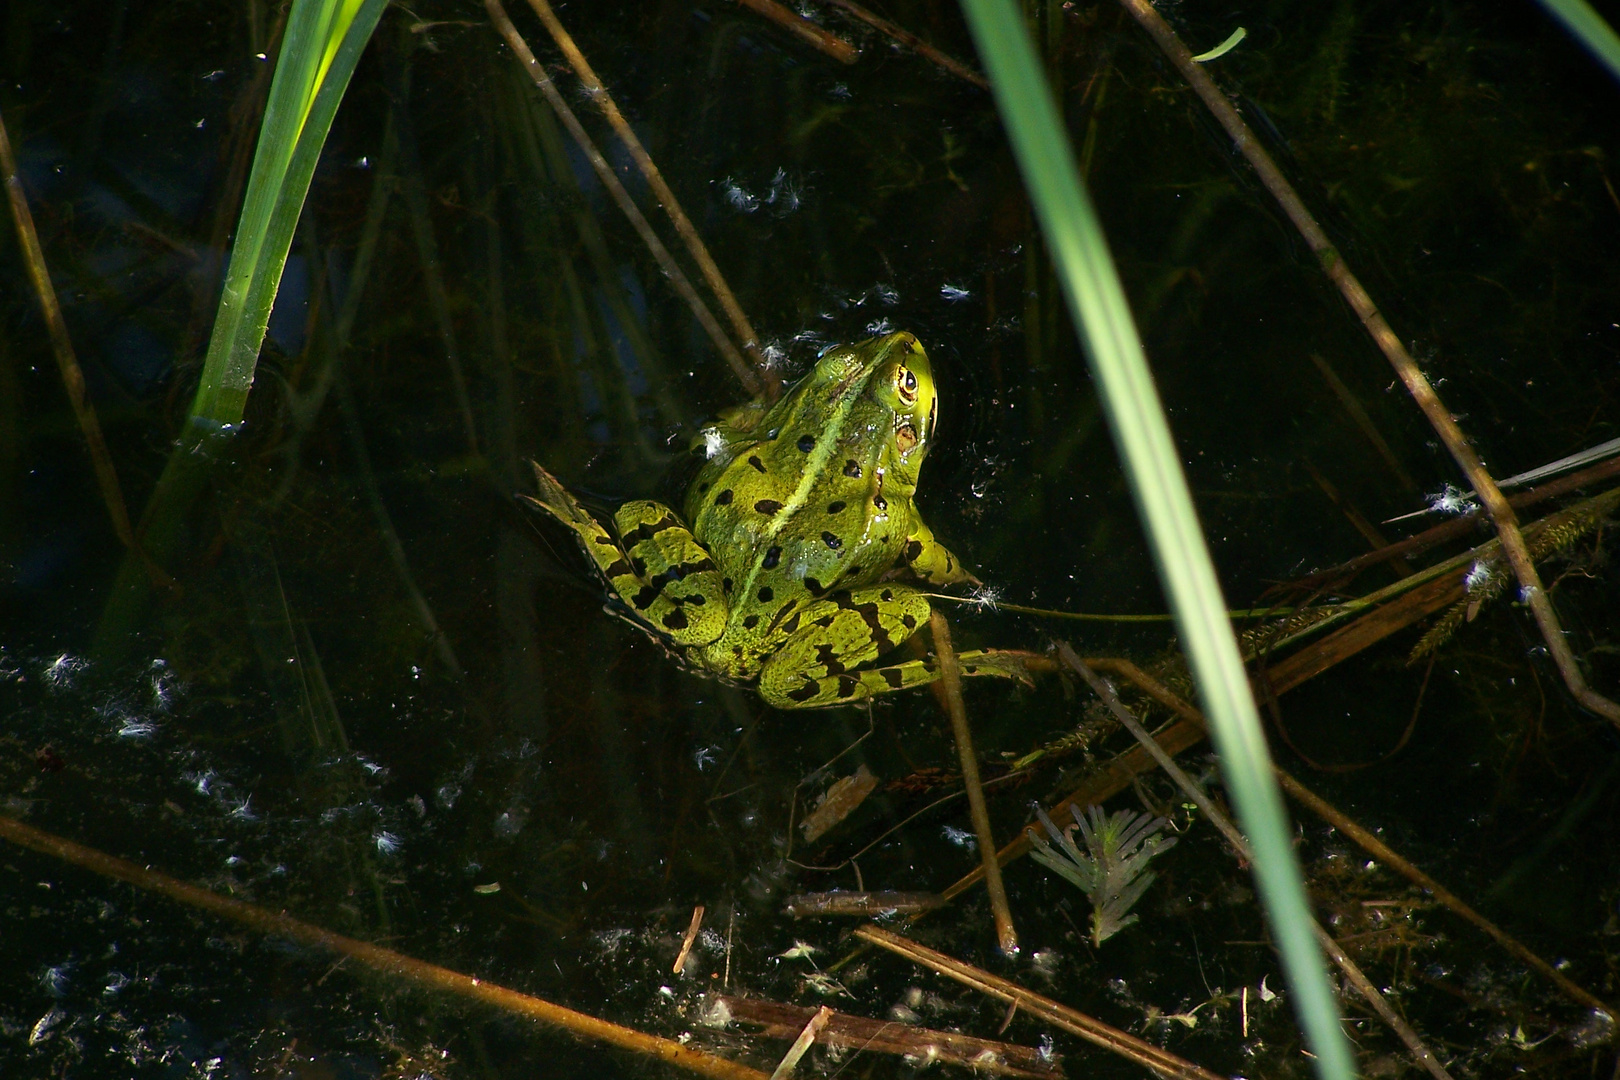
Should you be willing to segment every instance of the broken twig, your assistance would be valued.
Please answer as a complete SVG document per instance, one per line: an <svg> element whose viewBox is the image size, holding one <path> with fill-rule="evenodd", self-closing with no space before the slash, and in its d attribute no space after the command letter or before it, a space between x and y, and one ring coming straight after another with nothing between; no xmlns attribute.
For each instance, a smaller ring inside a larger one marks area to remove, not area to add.
<svg viewBox="0 0 1620 1080"><path fill-rule="evenodd" d="M955 1065L993 1074L1035 1078L1059 1078L1063 1075L1056 1057L1028 1047L890 1021L882 1021L833 1011L820 1039L829 1047L903 1055L924 1067L932 1063ZM705 1016L718 1015L728 1021L760 1028L767 1038L792 1039L815 1014L816 1009L751 998L717 995L709 999L715 1005Z"/></svg>

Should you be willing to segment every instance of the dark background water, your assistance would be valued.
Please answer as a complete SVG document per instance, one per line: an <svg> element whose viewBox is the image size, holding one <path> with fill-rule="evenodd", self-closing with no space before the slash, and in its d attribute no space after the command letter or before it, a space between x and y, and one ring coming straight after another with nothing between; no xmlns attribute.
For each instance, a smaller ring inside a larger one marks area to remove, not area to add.
<svg viewBox="0 0 1620 1080"><path fill-rule="evenodd" d="M121 557L9 226L0 242L0 785L6 812L50 831L319 924L668 1036L693 1030L697 992L729 974L731 989L814 1004L796 939L840 958L840 928L781 916L786 894L858 884L847 859L926 801L886 790L811 850L788 846L790 819L826 782L800 783L869 730L835 773L863 762L885 781L956 765L946 721L928 693L793 717L672 666L652 642L601 612L601 593L567 538L516 503L534 457L603 509L629 497L679 498L685 440L704 417L743 395L474 3L391 9L357 72L316 175L233 457L193 512L172 592L135 620L109 604ZM691 3L565 6L559 12L680 195L755 325L796 376L823 345L894 328L919 334L940 378L943 418L918 499L934 530L1008 601L1081 612L1154 614L1164 601L989 96L826 10L817 17L864 49L855 66L838 65L728 2ZM1620 436L1620 91L1533 4L1335 2L1165 9L1196 52L1244 24L1248 40L1213 65L1499 476ZM1316 477L1372 522L1419 508L1458 473L1295 235L1188 91L1120 8L1078 3L1030 8L1163 393L1230 602L1248 607L1272 584L1368 550ZM277 8L246 4L8 4L0 30L0 101L75 346L133 514L147 503L197 384ZM18 850L0 851L0 1071L21 1076L476 1076L653 1071L646 1064L394 984ZM1366 771L1318 773L1281 745L1279 759L1602 997L1620 998L1616 732L1570 704L1522 609L1496 603L1440 651L1403 751ZM1281 981L1245 876L1197 822L1163 864L1135 927L1093 949L1080 895L1026 860L1007 871L1025 957L998 961L979 893L917 928L927 939L1226 1073L1305 1075L1284 999L1255 1008L1245 1036L1233 996ZM1462 1074L1608 1075L1605 1029L1312 819L1301 818L1301 855L1322 910L1362 943L1364 964ZM1377 762L1413 720L1425 671L1405 665L1412 629L1282 698L1292 742L1318 764ZM1620 694L1616 571L1602 530L1543 568L1594 686ZM867 887L938 890L975 865L959 799L912 822L858 860ZM919 987L925 1023L993 1036L1003 1010L892 960L871 957L840 973L835 1007L878 1017ZM994 765L1073 728L1087 699L1050 679L1033 688L967 687L980 753ZM1162 659L1169 631L952 607L959 646L1041 647L1066 634L1087 654ZM1086 770L1076 757L992 798L998 834L1008 836ZM954 6L897 3L884 13L951 54L973 58ZM1136 1073L1020 1018L1004 1037L1032 1045L1053 1034L1073 1076ZM532 16L512 14L605 148L613 144ZM1389 466L1333 396L1313 356L1334 370L1392 448ZM686 977L667 970L693 904L708 905L710 928ZM1362 1020L1353 1029L1369 1073L1405 1068L1389 1034ZM368 206L388 197L370 273L353 272ZM908 1067L863 1055L817 1067L881 1077ZM358 316L347 348L334 345L335 314L357 288ZM1420 907L1385 927L1364 922L1390 900ZM1155 779L1117 805L1178 801ZM726 1047L769 1069L779 1043ZM1193 1027L1159 1018L1207 1002Z"/></svg>

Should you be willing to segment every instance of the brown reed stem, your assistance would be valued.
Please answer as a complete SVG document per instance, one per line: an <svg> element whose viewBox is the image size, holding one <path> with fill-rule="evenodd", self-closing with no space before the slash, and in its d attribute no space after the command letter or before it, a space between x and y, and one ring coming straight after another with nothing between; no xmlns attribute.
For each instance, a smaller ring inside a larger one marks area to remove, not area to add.
<svg viewBox="0 0 1620 1080"><path fill-rule="evenodd" d="M1521 598L1530 606L1545 643L1569 691L1583 706L1620 726L1620 705L1589 687L1568 644L1517 524L1515 513L1437 393L1286 178L1222 92L1148 0L1121 0L1205 103L1291 221L1394 369L1468 480L1496 526L1506 558L1521 586Z"/></svg>
<svg viewBox="0 0 1620 1080"><path fill-rule="evenodd" d="M655 196L663 207L732 325L733 330L756 367L762 369L767 365L758 343L758 336L696 229L649 154L605 87L554 12L548 0L529 0L530 5L542 21L589 94L627 149ZM773 384L767 378L767 393Z"/></svg>
<svg viewBox="0 0 1620 1080"><path fill-rule="evenodd" d="M774 0L738 0L739 4L752 10L777 24L803 41L832 58L844 64L853 64L859 56L859 51L847 42Z"/></svg>
<svg viewBox="0 0 1620 1080"><path fill-rule="evenodd" d="M1289 795L1349 838L1380 863L1387 866L1422 888L1448 909L1478 927L1516 958L1553 982L1573 1000L1614 1017L1620 1017L1620 1012L1576 983L1413 864L1388 847L1373 834L1279 768L1276 773L1280 784Z"/></svg>
<svg viewBox="0 0 1620 1080"><path fill-rule="evenodd" d="M468 975L362 941L248 903L223 896L32 827L0 815L0 838L248 927L256 931L332 952L419 987L447 992L566 1030L578 1036L656 1058L696 1074L726 1080L768 1080L767 1074L664 1038L653 1036Z"/></svg>
<svg viewBox="0 0 1620 1080"><path fill-rule="evenodd" d="M1340 564L1284 584L1289 590L1312 591L1327 587L1342 587L1342 583L1369 566L1396 556L1403 557L1417 554L1441 543L1469 534L1478 524L1479 512L1475 511L1441 523L1383 549L1367 553ZM1615 458L1510 497L1509 503L1518 510L1599 482L1620 474L1620 458Z"/></svg>
<svg viewBox="0 0 1620 1080"><path fill-rule="evenodd" d="M985 1073L1049 1080L1061 1080L1064 1074L1058 1062L1030 1047L890 1021L833 1012L818 1041L829 1047L908 1056L916 1060L955 1065ZM762 1028L764 1037L791 1041L818 1010L766 1000L728 995L715 995L705 999L723 1006L733 1023Z"/></svg>
<svg viewBox="0 0 1620 1080"><path fill-rule="evenodd" d="M714 315L645 218L513 24L499 0L485 0L485 6L493 25L506 41L572 137L590 162L599 179L635 229L676 291L688 305L720 355L725 359L750 395L761 396L764 388L755 370L737 350Z"/></svg>
<svg viewBox="0 0 1620 1080"><path fill-rule="evenodd" d="M1162 1075L1184 1080L1219 1080L1217 1075L1191 1062L1056 1001L1034 993L1017 984L884 929L869 925L855 929L855 936L997 999L1014 1004L1023 1011Z"/></svg>
<svg viewBox="0 0 1620 1080"><path fill-rule="evenodd" d="M0 178L4 182L22 254L42 312L67 396L87 445L92 463L116 536L125 547L143 561L154 583L175 587L175 582L148 558L136 539L121 488L94 407L87 397L85 380L78 362L52 282L3 118L0 116Z"/></svg>
<svg viewBox="0 0 1620 1080"><path fill-rule="evenodd" d="M1480 928L1509 952L1534 970L1546 976L1576 1002L1601 1011L1612 1017L1620 1016L1616 1009L1568 978L1522 943L1472 908L1454 894L1382 842L1373 834L1280 768L1274 768L1279 783L1289 795L1340 831L1374 858L1420 886L1451 911ZM1182 722L1202 728L1204 724L1202 713L1126 661L1108 661L1088 659L1080 662L1095 669L1116 671L1182 718ZM1160 731L1157 741L1162 748L1166 742L1166 732ZM1069 804L1066 800L1051 812L1056 815Z"/></svg>
<svg viewBox="0 0 1620 1080"><path fill-rule="evenodd" d="M1248 844L1235 825L1213 802L1203 788L1182 771L1119 699L1115 691L1077 656L1067 642L1059 642L1059 655L1068 666L1086 681L1115 717L1155 759L1161 768L1192 800L1226 839L1242 862L1252 865L1254 860ZM1312 918L1312 928L1320 946L1356 989L1436 1080L1453 1079L1413 1029L1397 1014L1384 997L1319 922Z"/></svg>
<svg viewBox="0 0 1620 1080"><path fill-rule="evenodd" d="M985 90L989 90L989 82L983 75L947 54L935 48L920 38L894 23L879 16L851 0L827 0L831 4L872 27L953 75Z"/></svg>
<svg viewBox="0 0 1620 1080"><path fill-rule="evenodd" d="M997 859L997 851L981 783L976 755L961 689L961 676L958 660L952 644L948 624L942 613L936 609L931 614L930 624L945 697L961 765L964 786L975 831L999 947L1004 956L1012 957L1018 954L1018 941Z"/></svg>

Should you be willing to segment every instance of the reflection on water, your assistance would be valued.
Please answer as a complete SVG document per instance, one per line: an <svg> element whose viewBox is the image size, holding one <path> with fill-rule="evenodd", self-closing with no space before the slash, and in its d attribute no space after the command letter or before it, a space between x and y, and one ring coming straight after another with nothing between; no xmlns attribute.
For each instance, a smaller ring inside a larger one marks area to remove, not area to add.
<svg viewBox="0 0 1620 1080"><path fill-rule="evenodd" d="M1062 1057L1068 1075L1139 1075L1059 1030L874 951L852 956L847 923L788 917L785 898L830 889L938 893L977 865L945 714L924 690L857 708L782 716L750 692L685 673L637 630L609 616L570 539L517 504L537 457L599 512L640 496L679 504L687 439L741 392L476 6L429 4L387 14L340 113L296 239L242 431L186 521L172 577L136 615L114 601L120 552L14 245L0 243L0 709L4 814L227 896L770 1070L786 1043L712 1026L716 990L1009 1041ZM680 196L785 377L805 372L822 346L900 328L920 335L941 381L941 421L918 497L931 526L1006 603L1085 612L1158 613L1163 602L989 98L826 7L812 14L864 51L846 68L733 4L560 11ZM1172 11L1201 50L1245 24L1246 41L1211 66L1282 161L1497 472L1516 473L1616 436L1620 340L1615 91L1536 10L1443 5L1390 11L1347 0L1317 9ZM1383 524L1459 478L1318 271L1144 39L1108 4L1042 8L1041 39L1139 319L1232 604L1430 523ZM148 504L196 382L280 14L257 1L235 6L11 6L0 100L51 271L132 515ZM22 1076L491 1076L655 1073L661 1066L565 1038L11 847L0 850L0 1073ZM1280 761L1600 997L1616 1000L1615 732L1569 703L1522 610L1501 601L1468 613L1430 666L1404 666L1421 623L1281 696L1272 718ZM1152 810L1182 834L1126 929L1094 947L1083 894L1026 859L1006 870L1022 956L998 959L979 889L905 932L1228 1075L1305 1076L1286 992L1246 875L1164 779L1148 775L1108 808ZM1613 1029L1303 811L1299 851L1325 921L1460 1075L1611 1071ZM967 687L997 837L1008 838L1129 744L1073 685L1046 675L1034 687ZM1607 527L1588 530L1542 568L1593 685L1620 692ZM949 607L960 647L1045 648L1053 635L1175 675L1164 625L1050 622L985 604ZM844 821L810 844L797 826L830 784L863 768L881 783ZM513 15L649 212L647 193L526 12ZM883 13L954 55L973 55L954 8L901 3ZM908 1076L926 1063L818 1046L801 1071ZM1350 1004L1365 1073L1409 1071L1397 1040ZM1343 591L1368 594L1405 571L1381 562ZM1484 540L1471 534L1411 559L1416 570ZM707 909L680 975L671 971L697 904ZM1217 779L1202 745L1182 762Z"/></svg>

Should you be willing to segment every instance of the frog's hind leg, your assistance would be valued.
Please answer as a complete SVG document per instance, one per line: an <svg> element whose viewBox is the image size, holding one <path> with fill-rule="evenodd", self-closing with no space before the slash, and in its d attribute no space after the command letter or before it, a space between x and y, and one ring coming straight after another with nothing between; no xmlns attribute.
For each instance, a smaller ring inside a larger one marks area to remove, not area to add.
<svg viewBox="0 0 1620 1080"><path fill-rule="evenodd" d="M930 657L922 660L913 660L857 673L867 685L880 687L871 692L878 693L926 685L941 678L936 658ZM997 676L1015 679L1028 685L1033 684L1029 671L1021 659L1027 654L1015 651L993 650L970 650L958 654L958 662L962 676Z"/></svg>
<svg viewBox="0 0 1620 1080"><path fill-rule="evenodd" d="M759 674L759 692L767 702L781 709L814 708L861 700L897 687L866 678L873 673L852 670L901 644L929 619L930 608L927 598L915 589L899 585L876 585L848 591L836 591L805 605L791 615L771 635L778 643Z"/></svg>
<svg viewBox="0 0 1620 1080"><path fill-rule="evenodd" d="M787 618L773 637L783 639L762 668L759 678L759 693L769 704L782 709L814 708L848 703L938 680L939 674L935 659L909 661L880 668L853 670L907 640L929 617L930 609L926 595L904 586L878 585L845 592L835 592L804 607ZM1018 654L977 650L958 654L963 675L996 675L1030 681Z"/></svg>
<svg viewBox="0 0 1620 1080"><path fill-rule="evenodd" d="M638 500L624 504L614 516L627 558L604 571L618 593L631 608L681 646L701 646L717 640L725 629L728 605L721 574L709 554L670 508L652 501Z"/></svg>
<svg viewBox="0 0 1620 1080"><path fill-rule="evenodd" d="M553 477L536 463L537 497L524 497L572 530L589 557L638 621L668 637L677 645L701 645L718 638L725 624L725 603L720 577L710 557L668 509L649 502L631 502L620 509L617 520L629 552ZM627 511L631 524L626 528Z"/></svg>

